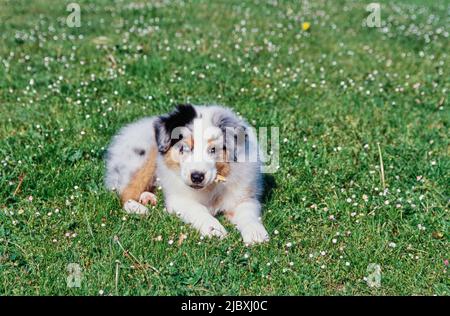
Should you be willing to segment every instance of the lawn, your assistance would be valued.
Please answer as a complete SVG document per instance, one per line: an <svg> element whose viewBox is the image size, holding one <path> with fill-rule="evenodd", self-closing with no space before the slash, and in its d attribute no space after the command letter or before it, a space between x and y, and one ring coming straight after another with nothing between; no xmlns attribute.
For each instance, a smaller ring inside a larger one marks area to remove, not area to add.
<svg viewBox="0 0 450 316"><path fill-rule="evenodd" d="M450 163L448 98L450 86L449 2L445 1L381 1L381 27L365 27L367 1L284 1L280 0L182 1L79 1L81 27L69 27L66 23L68 1L38 0L0 0L0 295L449 295L449 203ZM120 127L139 118L169 112L176 103L217 104L230 106L255 126L280 127L280 159L278 171L266 177L271 189L265 197L263 219L271 238L269 243L245 248L237 230L220 217L230 234L225 240L201 239L196 231L165 212L160 190L158 204L147 217L131 216L122 211L117 197L103 187L105 147ZM75 287L71 275L79 267L81 277ZM375 269L381 279L373 285ZM304 21L311 24L306 31L302 26Z"/></svg>

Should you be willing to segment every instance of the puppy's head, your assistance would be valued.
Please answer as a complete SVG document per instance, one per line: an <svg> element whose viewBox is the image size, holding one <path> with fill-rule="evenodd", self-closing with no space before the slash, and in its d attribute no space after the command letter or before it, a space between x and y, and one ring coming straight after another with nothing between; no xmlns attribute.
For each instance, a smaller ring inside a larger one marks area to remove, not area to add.
<svg viewBox="0 0 450 316"><path fill-rule="evenodd" d="M236 151L245 138L238 136L245 134L245 126L231 111L220 107L201 107L195 108L191 105L178 105L173 112L158 118L155 122L155 133L159 152L164 156L164 162L168 168L177 173L186 185L194 189L200 190L212 185L218 174L226 178L230 171L230 162L235 161Z"/></svg>

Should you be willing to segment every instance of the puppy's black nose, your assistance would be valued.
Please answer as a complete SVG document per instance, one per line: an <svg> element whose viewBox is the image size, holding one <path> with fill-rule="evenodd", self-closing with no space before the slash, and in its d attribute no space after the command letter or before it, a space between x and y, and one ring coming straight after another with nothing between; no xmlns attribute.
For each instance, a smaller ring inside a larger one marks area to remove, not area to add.
<svg viewBox="0 0 450 316"><path fill-rule="evenodd" d="M191 175L191 179L193 183L198 184L202 183L202 182L204 179L204 173L198 172L192 172Z"/></svg>

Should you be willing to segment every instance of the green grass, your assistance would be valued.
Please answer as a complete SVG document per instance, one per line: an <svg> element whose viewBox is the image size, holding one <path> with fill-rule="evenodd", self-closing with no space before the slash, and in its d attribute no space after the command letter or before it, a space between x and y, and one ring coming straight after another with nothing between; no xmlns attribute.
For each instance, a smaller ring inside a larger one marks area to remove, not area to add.
<svg viewBox="0 0 450 316"><path fill-rule="evenodd" d="M449 122L449 4L445 1L381 1L382 28L363 28L362 21L367 15L363 1L313 1L307 6L299 1L134 1L81 1L81 28L68 28L65 23L67 1L39 0L0 1L0 295L195 295L450 295L449 272L443 261L449 258ZM235 229L226 223L230 235L224 240L201 240L198 233L163 210L163 196L147 218L128 216L121 209L117 197L103 188L104 153L109 141L121 126L141 117L164 113L180 102L224 104L234 108L256 126L280 126L280 169L272 175L277 185L265 201L263 218L271 238L270 243L246 249ZM381 288L369 287L364 279L370 262L381 265ZM69 263L78 263L82 270L81 288L69 288L66 283ZM386 191L381 180L378 145L384 162ZM311 21L310 32L301 31L301 22ZM181 233L189 237L178 245Z"/></svg>

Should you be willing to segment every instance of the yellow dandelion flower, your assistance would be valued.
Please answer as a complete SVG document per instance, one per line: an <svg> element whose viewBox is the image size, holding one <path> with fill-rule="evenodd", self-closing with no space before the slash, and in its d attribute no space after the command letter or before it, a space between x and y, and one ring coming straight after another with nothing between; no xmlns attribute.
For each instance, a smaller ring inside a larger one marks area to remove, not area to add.
<svg viewBox="0 0 450 316"><path fill-rule="evenodd" d="M311 24L308 22L303 22L302 25L302 30L304 31L308 31L310 28Z"/></svg>

